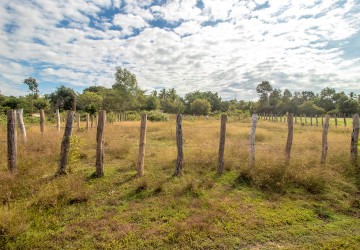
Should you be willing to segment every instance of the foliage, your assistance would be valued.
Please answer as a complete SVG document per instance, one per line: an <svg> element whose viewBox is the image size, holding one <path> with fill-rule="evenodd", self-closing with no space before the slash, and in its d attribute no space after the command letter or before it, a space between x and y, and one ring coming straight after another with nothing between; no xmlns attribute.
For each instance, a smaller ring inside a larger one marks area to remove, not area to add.
<svg viewBox="0 0 360 250"><path fill-rule="evenodd" d="M169 116L166 114L161 112L155 111L149 111L151 112L147 112L147 119L150 121L167 121L169 120Z"/></svg>
<svg viewBox="0 0 360 250"><path fill-rule="evenodd" d="M193 91L195 92L188 93L185 95L185 99L188 110L191 112L191 104L197 99L201 99L206 100L210 103L211 109L212 112L216 111L220 111L222 106L221 103L222 102L220 96L219 98L218 93L214 93L210 91L203 92L199 91Z"/></svg>
<svg viewBox="0 0 360 250"><path fill-rule="evenodd" d="M43 98L39 99L37 99L34 103L33 105L39 110L42 109L46 109L49 105L49 104L48 100L47 100Z"/></svg>
<svg viewBox="0 0 360 250"><path fill-rule="evenodd" d="M103 98L102 97L99 93L95 92L88 91L84 91L82 94L78 95L77 100L77 105L78 109L83 110L92 109L99 110L101 107Z"/></svg>
<svg viewBox="0 0 360 250"><path fill-rule="evenodd" d="M32 92L33 98L37 99L35 98L37 98L39 93L38 86L39 86L36 80L37 79L35 79L31 77L30 77L26 79L24 79L23 83L27 85L29 89Z"/></svg>
<svg viewBox="0 0 360 250"><path fill-rule="evenodd" d="M56 91L50 94L50 103L53 109L59 109L60 111L69 110L73 110L76 102L76 95L74 90L65 86L61 85L62 86L58 87Z"/></svg>
<svg viewBox="0 0 360 250"><path fill-rule="evenodd" d="M143 108L145 110L149 110L147 111L153 110L157 110L161 107L160 105L160 101L156 96L150 95L152 96L147 96L146 99L145 104Z"/></svg>
<svg viewBox="0 0 360 250"><path fill-rule="evenodd" d="M210 112L211 108L211 105L209 101L204 99L195 99L190 105L190 110L191 114L200 115L206 115Z"/></svg>

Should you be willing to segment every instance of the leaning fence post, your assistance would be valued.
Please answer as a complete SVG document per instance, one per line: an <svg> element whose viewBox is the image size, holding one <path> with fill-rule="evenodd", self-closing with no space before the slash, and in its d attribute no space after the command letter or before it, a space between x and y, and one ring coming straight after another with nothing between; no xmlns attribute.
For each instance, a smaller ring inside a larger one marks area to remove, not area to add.
<svg viewBox="0 0 360 250"><path fill-rule="evenodd" d="M23 109L18 109L17 111L16 109L16 114L17 118L18 126L20 130L22 137L22 141L25 142L27 141L27 137L26 130L23 119Z"/></svg>
<svg viewBox="0 0 360 250"><path fill-rule="evenodd" d="M142 114L141 116L140 135L139 150L137 166L137 176L140 177L144 175L144 159L145 153L146 135L146 128L147 118L147 114Z"/></svg>
<svg viewBox="0 0 360 250"><path fill-rule="evenodd" d="M226 133L226 129L227 115L223 114L221 116L220 139L219 146L218 162L218 165L217 170L218 174L222 174L224 169L224 153L225 145Z"/></svg>
<svg viewBox="0 0 360 250"><path fill-rule="evenodd" d="M176 169L174 175L176 176L180 176L182 175L183 163L183 156L184 158L183 149L183 143L182 124L182 118L181 114L179 114L177 115L176 124L176 132L177 150L178 151L177 158Z"/></svg>
<svg viewBox="0 0 360 250"><path fill-rule="evenodd" d="M329 124L330 116L328 115L326 115L325 120L325 122L323 126L322 141L322 149L321 164L325 164L327 152L328 147L328 143L327 139Z"/></svg>
<svg viewBox="0 0 360 250"><path fill-rule="evenodd" d="M8 169L11 173L15 173L17 170L17 144L16 123L16 112L13 110L8 110L7 113L7 137L8 157Z"/></svg>
<svg viewBox="0 0 360 250"><path fill-rule="evenodd" d="M104 128L105 124L106 112L105 110L100 110L98 115L97 117L98 121L97 126L97 134L96 141L97 139L96 159L96 177L100 177L104 175Z"/></svg>
<svg viewBox="0 0 360 250"><path fill-rule="evenodd" d="M359 115L357 114L356 113L353 117L353 130L351 138L351 158L353 165L357 167L358 165L357 159L358 151L358 146L359 128Z"/></svg>
<svg viewBox="0 0 360 250"><path fill-rule="evenodd" d="M44 134L45 120L45 114L43 109L41 109L40 112L40 128L41 134Z"/></svg>
<svg viewBox="0 0 360 250"><path fill-rule="evenodd" d="M56 109L56 126L58 131L60 131L61 123L60 118L60 114L59 109Z"/></svg>
<svg viewBox="0 0 360 250"><path fill-rule="evenodd" d="M66 173L66 168L68 155L70 147L70 142L74 117L74 111L68 111L67 114L65 129L64 134L61 145L60 159L58 167L57 175L67 174Z"/></svg>
<svg viewBox="0 0 360 250"><path fill-rule="evenodd" d="M249 138L249 162L250 172L253 173L253 169L255 165L255 139L257 120L257 115L255 114L253 114L251 118L251 128Z"/></svg>
<svg viewBox="0 0 360 250"><path fill-rule="evenodd" d="M289 164L290 160L291 152L293 137L293 113L289 113L288 116L288 133L286 147L285 151L286 163Z"/></svg>

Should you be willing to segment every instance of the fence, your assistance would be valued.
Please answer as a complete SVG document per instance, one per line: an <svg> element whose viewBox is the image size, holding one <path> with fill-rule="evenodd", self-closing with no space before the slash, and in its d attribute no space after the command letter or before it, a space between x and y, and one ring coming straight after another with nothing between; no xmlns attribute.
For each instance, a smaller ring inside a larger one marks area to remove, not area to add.
<svg viewBox="0 0 360 250"><path fill-rule="evenodd" d="M297 117L290 113L287 117L261 116L258 117L255 113L251 118L251 124L249 140L249 168L251 172L255 165L256 135L256 128L259 119L282 122L288 122L288 130L285 151L284 149L285 163L290 164L294 129L294 123L297 124ZM26 138L26 132L25 127L22 121L22 112L17 112L10 110L7 114L7 128L8 168L11 173L17 172L17 149L16 120L16 114L21 133ZM74 127L74 120L75 114L72 110L67 113L66 124L63 139L61 143L60 158L57 173L60 175L66 172L67 159L70 146L70 139L72 135L72 129L75 127L79 129L80 125L79 115L78 114L77 125ZM96 120L97 128L96 143L97 141L96 152L96 176L100 177L104 175L104 150L105 146L104 139L104 135L106 119L106 111L100 111ZM176 116L176 128L175 132L176 138L177 157L174 175L180 176L183 172L184 154L184 144L182 118L181 114ZM142 114L141 118L137 167L139 177L144 175L145 161L146 133L147 127L146 119L147 120L146 114ZM352 164L358 168L358 147L359 125L359 117L356 113L352 119L353 130L351 134L350 154L349 154ZM226 137L227 116L222 114L221 119L219 144L217 167L217 171L220 175L224 169L224 156ZM330 124L330 116L328 115L323 119L322 141L321 164L325 164L327 155L328 145L327 137ZM45 116L43 114L40 120L40 129L42 136L45 132ZM60 131L60 116L57 110L56 114L57 120L55 128ZM89 129L89 115L86 115L86 129ZM306 119L310 119L310 126L312 123L312 118L307 117ZM335 127L338 123L334 119ZM24 138L22 143L27 143ZM239 147L247 145L236 145ZM300 116L300 120L304 119ZM316 116L316 124L318 119ZM120 117L118 121L122 121Z"/></svg>

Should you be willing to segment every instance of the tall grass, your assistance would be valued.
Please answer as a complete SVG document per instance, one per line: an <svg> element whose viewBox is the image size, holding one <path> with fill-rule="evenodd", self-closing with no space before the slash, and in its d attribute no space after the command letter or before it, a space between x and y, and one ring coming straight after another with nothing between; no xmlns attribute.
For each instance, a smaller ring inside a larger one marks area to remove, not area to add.
<svg viewBox="0 0 360 250"><path fill-rule="evenodd" d="M250 128L249 119L235 119L227 124L227 133L225 151L225 173L220 176L216 174L219 139L220 121L216 119L193 119L189 117L183 121L184 144L184 177L171 177L175 169L176 152L175 121L148 122L144 178L135 178L139 138L140 121L132 121L108 124L105 129L105 177L98 179L91 177L95 169L95 128L88 131L75 129L70 151L69 174L58 178L54 177L58 164L62 134L47 126L45 135L41 136L39 127L35 126L28 127L28 141L25 145L19 141L18 174L13 176L7 172L6 157L6 131L4 127L0 127L0 198L2 202L0 213L0 248L18 249L45 248L63 249L92 248L126 248L130 249L151 248L207 249L212 248L296 248L306 246L312 248L333 248L360 245L360 223L357 219L360 215L360 199L355 179L355 170L350 163L350 127L331 126L329 133L329 150L326 164L320 165L321 147L321 126L307 127L295 124L293 147L290 164L286 166L284 153L287 133L287 124L259 120L256 137L256 164L251 176L248 166L248 136Z"/></svg>

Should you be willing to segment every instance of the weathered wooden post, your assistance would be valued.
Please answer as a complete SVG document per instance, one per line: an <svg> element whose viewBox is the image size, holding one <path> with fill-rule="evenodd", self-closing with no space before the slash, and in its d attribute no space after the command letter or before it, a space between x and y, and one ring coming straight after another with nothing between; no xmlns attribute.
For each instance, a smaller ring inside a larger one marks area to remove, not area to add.
<svg viewBox="0 0 360 250"><path fill-rule="evenodd" d="M90 125L92 129L93 127L94 120L94 116L92 113L90 116Z"/></svg>
<svg viewBox="0 0 360 250"><path fill-rule="evenodd" d="M96 176L101 178L104 174L104 129L106 116L106 112L105 110L101 110L100 109L98 117L97 115L98 120L97 129L97 135L96 139L97 139L96 159Z"/></svg>
<svg viewBox="0 0 360 250"><path fill-rule="evenodd" d="M144 159L145 153L146 135L146 128L147 118L147 114L142 114L141 116L140 135L139 150L137 166L137 176L140 177L144 175Z"/></svg>
<svg viewBox="0 0 360 250"><path fill-rule="evenodd" d="M86 130L90 129L89 128L89 115L90 114L86 113Z"/></svg>
<svg viewBox="0 0 360 250"><path fill-rule="evenodd" d="M60 159L57 172L56 175L61 175L66 174L66 168L69 150L70 148L70 142L72 131L74 116L74 111L68 111L67 114L65 129L64 134L61 145Z"/></svg>
<svg viewBox="0 0 360 250"><path fill-rule="evenodd" d="M358 167L358 163L357 159L358 153L358 146L359 128L359 115L357 114L356 113L353 117L353 130L351 138L351 158L352 162L355 167ZM356 170L359 171L359 169Z"/></svg>
<svg viewBox="0 0 360 250"><path fill-rule="evenodd" d="M221 116L220 139L219 146L218 162L217 171L218 174L222 174L224 170L224 155L225 145L226 133L226 129L227 115L223 114Z"/></svg>
<svg viewBox="0 0 360 250"><path fill-rule="evenodd" d="M315 116L316 122L316 126L318 126L318 116L317 115Z"/></svg>
<svg viewBox="0 0 360 250"><path fill-rule="evenodd" d="M16 173L17 171L17 143L16 122L16 114L15 110L8 110L7 113L7 138L8 158L8 170L12 173Z"/></svg>
<svg viewBox="0 0 360 250"><path fill-rule="evenodd" d="M58 132L60 132L61 124L60 112L59 109L56 109L56 127Z"/></svg>
<svg viewBox="0 0 360 250"><path fill-rule="evenodd" d="M17 111L16 109L16 114L18 125L19 128L22 136L22 141L25 142L27 141L27 137L26 130L23 119L23 109L18 109Z"/></svg>
<svg viewBox="0 0 360 250"><path fill-rule="evenodd" d="M328 115L326 115L325 120L324 127L323 125L322 142L322 149L321 164L325 164L326 160L328 145L327 137L328 133L329 124L330 116Z"/></svg>
<svg viewBox="0 0 360 250"><path fill-rule="evenodd" d="M335 122L335 126L339 125L338 124L337 120L337 116L335 114L334 116Z"/></svg>
<svg viewBox="0 0 360 250"><path fill-rule="evenodd" d="M176 167L174 175L176 176L180 176L182 175L183 163L183 156L184 158L183 149L183 143L182 124L182 118L181 114L179 114L177 115L176 124L176 132L177 150L178 154L177 155L177 160Z"/></svg>
<svg viewBox="0 0 360 250"><path fill-rule="evenodd" d="M251 128L249 138L249 161L250 173L253 174L253 170L255 165L255 140L257 121L257 115L255 114L253 114L251 118Z"/></svg>
<svg viewBox="0 0 360 250"><path fill-rule="evenodd" d="M291 155L291 151L293 138L293 113L289 113L288 116L288 133L286 146L285 153L285 158L286 164L289 164Z"/></svg>
<svg viewBox="0 0 360 250"><path fill-rule="evenodd" d="M345 114L343 119L344 121L344 125L346 128L347 124L346 117Z"/></svg>
<svg viewBox="0 0 360 250"><path fill-rule="evenodd" d="M78 114L77 112L77 127L79 131L80 129L81 117L79 112Z"/></svg>
<svg viewBox="0 0 360 250"><path fill-rule="evenodd" d="M44 134L45 120L45 114L43 109L41 109L40 112L40 128L41 134Z"/></svg>

